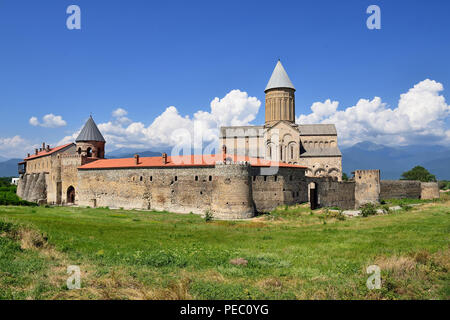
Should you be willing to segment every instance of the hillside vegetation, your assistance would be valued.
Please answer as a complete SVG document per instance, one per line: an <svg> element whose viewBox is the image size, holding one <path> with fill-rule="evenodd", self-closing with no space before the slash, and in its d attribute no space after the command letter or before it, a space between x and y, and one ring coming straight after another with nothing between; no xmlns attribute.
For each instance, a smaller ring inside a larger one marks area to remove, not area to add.
<svg viewBox="0 0 450 320"><path fill-rule="evenodd" d="M269 214L246 221L206 221L202 217L191 214L182 215L174 213L64 207L0 207L0 298L7 299L450 299L449 258L450 204L449 199L425 203L393 213L364 217L348 218L324 209L311 212L307 206L281 207ZM381 268L382 287L378 290L369 290L366 286L367 277L366 268L375 264ZM78 265L81 270L81 289L68 290L66 285L68 265Z"/></svg>
<svg viewBox="0 0 450 320"><path fill-rule="evenodd" d="M3 177L4 178L0 178L0 205L6 205L29 206L36 206L36 204L23 200L16 195L17 186L13 185L11 185L11 178L7 178Z"/></svg>

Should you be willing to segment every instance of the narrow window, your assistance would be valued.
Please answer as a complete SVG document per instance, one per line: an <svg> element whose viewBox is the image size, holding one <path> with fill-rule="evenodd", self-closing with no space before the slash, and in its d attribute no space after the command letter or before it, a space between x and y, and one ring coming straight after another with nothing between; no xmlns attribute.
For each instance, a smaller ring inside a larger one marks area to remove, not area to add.
<svg viewBox="0 0 450 320"><path fill-rule="evenodd" d="M264 181L267 181L267 176L264 176Z"/></svg>
<svg viewBox="0 0 450 320"><path fill-rule="evenodd" d="M277 181L277 176L275 175L274 177L274 181Z"/></svg>
<svg viewBox="0 0 450 320"><path fill-rule="evenodd" d="M256 181L256 176L253 176L253 181Z"/></svg>
<svg viewBox="0 0 450 320"><path fill-rule="evenodd" d="M294 157L294 149L292 145L290 149L291 151L291 159L295 158Z"/></svg>
<svg viewBox="0 0 450 320"><path fill-rule="evenodd" d="M209 181L212 181L212 176L209 176Z"/></svg>
<svg viewBox="0 0 450 320"><path fill-rule="evenodd" d="M198 176L195 176L195 181L198 181Z"/></svg>
<svg viewBox="0 0 450 320"><path fill-rule="evenodd" d="M150 176L150 181L152 181L152 176Z"/></svg>
<svg viewBox="0 0 450 320"><path fill-rule="evenodd" d="M175 181L177 181L177 176L175 176Z"/></svg>
<svg viewBox="0 0 450 320"><path fill-rule="evenodd" d="M140 177L140 181L142 182L143 181L143 177L141 175Z"/></svg>

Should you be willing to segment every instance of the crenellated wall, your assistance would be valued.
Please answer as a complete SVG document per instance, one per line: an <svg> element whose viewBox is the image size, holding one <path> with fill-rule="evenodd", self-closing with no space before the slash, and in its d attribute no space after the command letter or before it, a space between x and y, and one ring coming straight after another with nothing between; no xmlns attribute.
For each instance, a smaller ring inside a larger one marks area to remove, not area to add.
<svg viewBox="0 0 450 320"><path fill-rule="evenodd" d="M339 181L335 178L331 177L307 177L308 187L308 200L309 198L309 192L310 188L316 188L318 197L318 205L321 207L338 207L342 209L355 209L355 181Z"/></svg>
<svg viewBox="0 0 450 320"><path fill-rule="evenodd" d="M278 172L271 174L265 174L261 172L261 168L252 168L251 173L253 199L257 212L269 212L278 206L286 204L289 205L306 202L308 201L307 194L307 187L304 169L278 168Z"/></svg>

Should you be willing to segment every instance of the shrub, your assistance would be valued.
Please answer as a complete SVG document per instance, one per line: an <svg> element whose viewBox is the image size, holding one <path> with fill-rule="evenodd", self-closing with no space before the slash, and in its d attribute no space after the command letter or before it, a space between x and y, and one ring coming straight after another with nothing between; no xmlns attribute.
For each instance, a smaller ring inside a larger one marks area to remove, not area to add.
<svg viewBox="0 0 450 320"><path fill-rule="evenodd" d="M391 208L390 210L389 205L385 204L383 204L382 207L383 212L386 214L392 213L391 212Z"/></svg>
<svg viewBox="0 0 450 320"><path fill-rule="evenodd" d="M402 210L407 211L411 210L412 208L412 206L407 204L401 203L400 206Z"/></svg>
<svg viewBox="0 0 450 320"><path fill-rule="evenodd" d="M346 219L345 215L343 214L343 210L339 210L339 212L337 218L338 220L343 221Z"/></svg>
<svg viewBox="0 0 450 320"><path fill-rule="evenodd" d="M0 187L0 205L7 205L26 206L37 206L37 204L23 200L16 195L16 186L4 186Z"/></svg>
<svg viewBox="0 0 450 320"><path fill-rule="evenodd" d="M213 215L210 210L206 210L204 218L205 220L205 222L209 222L213 220Z"/></svg>
<svg viewBox="0 0 450 320"><path fill-rule="evenodd" d="M375 215L377 213L375 205L371 203L368 203L361 207L361 213L363 217L367 217L371 215Z"/></svg>

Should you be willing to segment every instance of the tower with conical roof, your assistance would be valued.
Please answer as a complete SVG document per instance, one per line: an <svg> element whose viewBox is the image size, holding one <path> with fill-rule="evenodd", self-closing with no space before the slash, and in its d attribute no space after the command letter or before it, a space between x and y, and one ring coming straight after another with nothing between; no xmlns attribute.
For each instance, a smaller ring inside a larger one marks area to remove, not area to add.
<svg viewBox="0 0 450 320"><path fill-rule="evenodd" d="M265 122L267 126L281 120L295 123L295 88L282 65L279 59L265 89Z"/></svg>
<svg viewBox="0 0 450 320"><path fill-rule="evenodd" d="M77 138L76 143L77 153L84 156L88 157L97 158L104 158L105 152L105 140L93 119L92 116L90 116Z"/></svg>

